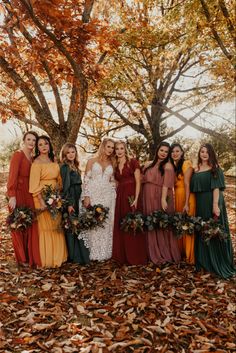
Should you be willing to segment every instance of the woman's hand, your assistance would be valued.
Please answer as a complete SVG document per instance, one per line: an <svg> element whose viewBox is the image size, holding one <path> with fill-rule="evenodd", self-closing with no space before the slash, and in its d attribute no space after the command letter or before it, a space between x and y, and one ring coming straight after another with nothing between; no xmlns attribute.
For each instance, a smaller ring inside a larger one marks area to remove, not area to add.
<svg viewBox="0 0 236 353"><path fill-rule="evenodd" d="M220 215L220 210L218 206L218 204L213 204L213 215L216 215L218 218Z"/></svg>
<svg viewBox="0 0 236 353"><path fill-rule="evenodd" d="M70 214L76 211L74 209L73 206L68 206L68 213Z"/></svg>
<svg viewBox="0 0 236 353"><path fill-rule="evenodd" d="M9 205L10 210L14 210L16 206L16 197L14 196L9 198L8 207Z"/></svg>
<svg viewBox="0 0 236 353"><path fill-rule="evenodd" d="M136 209L137 207L138 200L134 199L134 200L130 205L130 207Z"/></svg>
<svg viewBox="0 0 236 353"><path fill-rule="evenodd" d="M187 204L185 204L183 208L183 211L181 212L186 213L188 214L189 212L189 205Z"/></svg>
<svg viewBox="0 0 236 353"><path fill-rule="evenodd" d="M161 206L164 211L166 211L168 206L167 202L165 198L162 198L161 201Z"/></svg>
<svg viewBox="0 0 236 353"><path fill-rule="evenodd" d="M83 201L83 204L86 209L90 204L90 197L86 196Z"/></svg>

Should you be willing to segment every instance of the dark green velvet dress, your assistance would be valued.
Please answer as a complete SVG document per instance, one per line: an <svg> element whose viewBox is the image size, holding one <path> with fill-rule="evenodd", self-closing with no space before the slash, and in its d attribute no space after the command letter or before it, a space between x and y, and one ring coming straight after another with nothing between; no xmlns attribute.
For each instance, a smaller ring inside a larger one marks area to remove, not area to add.
<svg viewBox="0 0 236 353"><path fill-rule="evenodd" d="M63 197L67 202L68 206L73 206L75 211L75 215L79 215L79 202L82 190L82 184L81 177L79 173L69 168L68 164L64 164L60 167L63 187ZM79 240L76 235L75 235L69 231L65 231L65 235L68 249L68 261L75 263L84 264L89 264L89 250L85 246L83 240Z"/></svg>
<svg viewBox="0 0 236 353"><path fill-rule="evenodd" d="M225 241L218 238L214 238L209 241L209 243L204 242L199 234L196 234L195 247L196 270L203 268L208 271L214 273L220 277L225 278L229 278L236 274L236 270L233 263L233 251L232 246L225 203L223 193L225 187L224 176L222 170L218 168L216 177L213 176L210 170L196 173L193 174L191 182L191 192L194 192L196 196L196 216L199 216L206 220L213 217L212 211L213 209L213 190L219 188L219 201L220 215L219 220L229 235L229 238Z"/></svg>

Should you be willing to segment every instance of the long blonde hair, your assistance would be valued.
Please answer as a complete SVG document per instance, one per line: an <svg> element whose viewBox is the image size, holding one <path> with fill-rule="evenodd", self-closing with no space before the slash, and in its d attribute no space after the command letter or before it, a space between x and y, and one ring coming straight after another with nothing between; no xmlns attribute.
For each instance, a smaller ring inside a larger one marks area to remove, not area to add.
<svg viewBox="0 0 236 353"><path fill-rule="evenodd" d="M101 142L99 148L97 152L97 157L100 161L101 160L103 159L105 147L108 142L112 142L114 145L115 147L115 142L112 138L106 137L108 138L104 138ZM113 166L115 159L115 153L113 153L110 157L110 159L112 163Z"/></svg>
<svg viewBox="0 0 236 353"><path fill-rule="evenodd" d="M116 150L116 146L120 144L124 146L125 152L125 156L128 163L129 163L129 162L131 159L131 157L128 150L126 142L122 140L117 140L115 143L115 148ZM117 168L118 164L118 159L116 155L115 157L115 165Z"/></svg>
<svg viewBox="0 0 236 353"><path fill-rule="evenodd" d="M80 172L79 168L79 164L78 153L77 149L75 145L71 143L65 143L62 147L60 153L60 162L68 165L70 169L74 170L78 172ZM67 158L67 154L70 148L73 148L75 151L75 158L73 162L69 161Z"/></svg>

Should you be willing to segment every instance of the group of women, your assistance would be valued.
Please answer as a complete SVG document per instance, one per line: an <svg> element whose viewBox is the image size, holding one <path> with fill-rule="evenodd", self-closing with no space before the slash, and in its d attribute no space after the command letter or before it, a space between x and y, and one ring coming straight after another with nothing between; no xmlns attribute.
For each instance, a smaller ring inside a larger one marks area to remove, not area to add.
<svg viewBox="0 0 236 353"><path fill-rule="evenodd" d="M42 211L37 217L37 221L24 232L11 231L16 260L19 266L57 267L66 261L82 264L87 264L93 260L101 261L111 259L120 264L135 265L145 265L150 261L159 266L184 260L191 264L195 264L197 271L203 269L223 278L229 278L235 274L232 246L223 194L224 186L224 176L218 164L214 150L210 144L202 145L199 151L197 167L193 169L191 162L185 159L181 145L162 142L157 148L153 161L148 162L141 168L137 159L129 156L125 142L106 138L102 141L96 156L88 160L82 184L76 145L67 143L63 146L60 155L60 166L54 159L53 147L48 136L43 135L38 137L34 132L30 131L23 136L24 147L13 154L10 165L8 184L9 207L12 211L15 207L24 206L33 207ZM213 238L206 244L199 234L185 236L178 240L171 229L159 229L146 232L128 233L121 229L120 220L130 212L140 211L147 215L156 210L162 210L169 214L175 212L183 212L201 217L205 220L216 216L229 234L227 241L222 241L218 238ZM104 223L104 227L83 231L77 237L68 230L64 231L60 228L61 216L52 218L46 207L42 192L45 185L61 186L63 197L67 202L67 210L70 214L77 215L90 205L101 204L109 209L109 215Z"/></svg>

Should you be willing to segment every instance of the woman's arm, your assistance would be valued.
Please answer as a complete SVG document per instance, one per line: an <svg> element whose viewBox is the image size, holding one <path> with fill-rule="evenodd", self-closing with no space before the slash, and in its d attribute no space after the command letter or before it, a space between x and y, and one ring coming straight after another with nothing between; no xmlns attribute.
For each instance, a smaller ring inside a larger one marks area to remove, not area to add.
<svg viewBox="0 0 236 353"><path fill-rule="evenodd" d="M141 184L141 173L139 168L137 168L137 170L136 168L134 172L135 182L135 198L133 202L130 206L135 208L135 209L137 208L138 200L140 192Z"/></svg>
<svg viewBox="0 0 236 353"><path fill-rule="evenodd" d="M87 163L85 171L84 181L83 183L83 187L82 198L84 207L87 208L90 204L91 203L90 196L90 189L89 184L90 174L94 160L95 159L90 159Z"/></svg>
<svg viewBox="0 0 236 353"><path fill-rule="evenodd" d="M165 166L164 169L164 176L162 189L161 198L161 206L164 211L166 211L168 207L167 198L168 193L168 189L173 189L174 187L175 174L174 169L172 164L168 162Z"/></svg>
<svg viewBox="0 0 236 353"><path fill-rule="evenodd" d="M213 209L212 211L214 216L215 214L218 218L220 214L220 210L218 205L219 199L219 188L215 188L217 189L213 189Z"/></svg>
<svg viewBox="0 0 236 353"><path fill-rule="evenodd" d="M191 167L189 167L184 173L184 178L185 196L185 203L183 208L183 212L189 213L189 206L190 188L190 183L193 172L193 168Z"/></svg>

